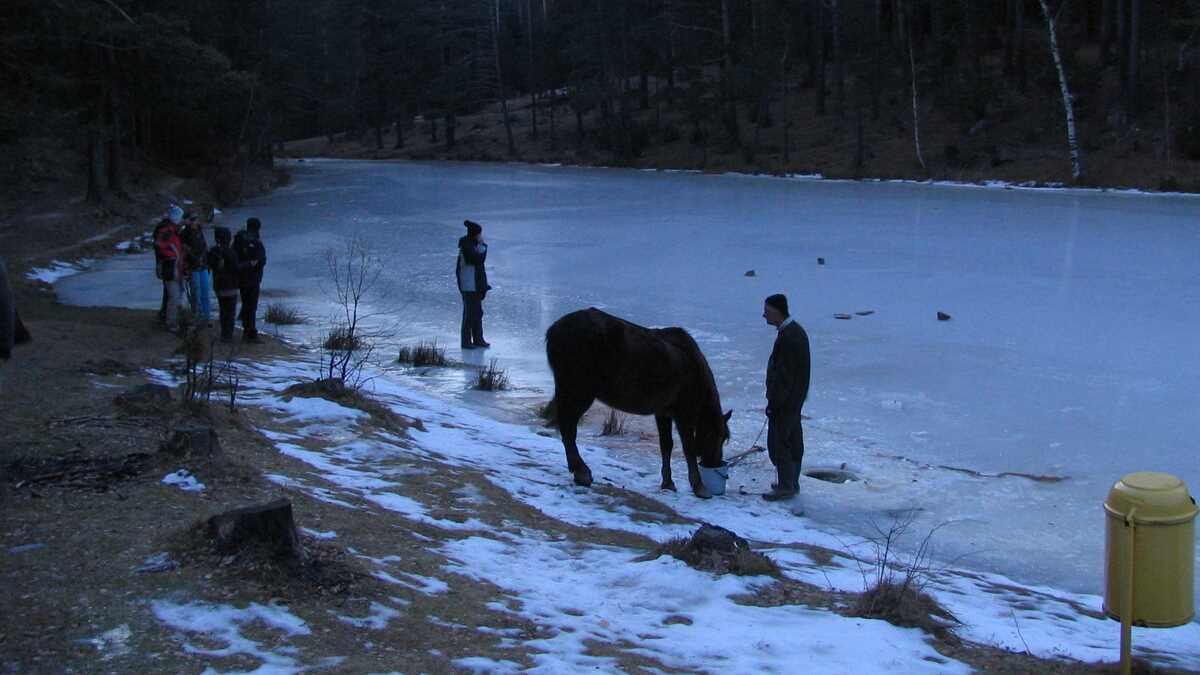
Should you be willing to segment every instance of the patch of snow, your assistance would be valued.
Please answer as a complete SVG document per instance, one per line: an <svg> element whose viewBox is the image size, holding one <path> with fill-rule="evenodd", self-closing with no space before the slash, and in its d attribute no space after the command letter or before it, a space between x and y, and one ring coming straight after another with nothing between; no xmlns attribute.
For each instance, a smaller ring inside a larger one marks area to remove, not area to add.
<svg viewBox="0 0 1200 675"><path fill-rule="evenodd" d="M255 672L286 673L297 673L312 669L336 667L345 657L325 657L307 665L292 655L297 651L291 646L278 647L274 650L264 648L260 642L246 637L242 632L243 627L259 623L267 628L282 633L285 638L311 635L311 631L303 620L290 613L282 606L253 603L244 608L201 602L181 604L165 600L155 600L150 603L151 610L158 620L173 629L203 637L204 641L223 643L223 648L205 648L185 641L182 648L189 653L209 656L226 657L241 655L259 660L261 664Z"/></svg>
<svg viewBox="0 0 1200 675"><path fill-rule="evenodd" d="M737 604L732 598L770 585L770 578L716 577L693 569L669 556L635 563L629 550L575 544L526 540L503 542L477 536L445 544L444 553L456 562L447 567L458 574L500 585L520 607L514 612L552 632L550 637L525 642L528 647L545 650L530 657L545 672L616 667L613 658L588 655L588 642L627 646L628 651L657 660L668 667L703 672L792 672L801 657L812 672L969 673L969 667L938 655L920 630L899 628L882 621L846 618L831 612L792 605L768 608Z"/></svg>
<svg viewBox="0 0 1200 675"><path fill-rule="evenodd" d="M356 627L377 630L385 629L390 620L401 615L400 611L386 605L376 602L371 602L368 616L359 618L341 615L336 615L338 620Z"/></svg>
<svg viewBox="0 0 1200 675"><path fill-rule="evenodd" d="M170 485L174 485L187 492L200 492L206 489L205 484L201 483L185 469L181 469L177 471L166 475L161 482Z"/></svg>
<svg viewBox="0 0 1200 675"><path fill-rule="evenodd" d="M463 657L451 661L453 666L473 673L502 675L512 673L520 673L526 670L522 665L508 660L498 660L481 657Z"/></svg>
<svg viewBox="0 0 1200 675"><path fill-rule="evenodd" d="M94 261L90 259L84 259L74 262L67 262L56 260L52 261L48 267L31 269L25 274L28 279L52 285L60 279L80 273L86 270Z"/></svg>
<svg viewBox="0 0 1200 675"><path fill-rule="evenodd" d="M336 538L338 534L334 531L320 531L305 527L301 527L301 531L318 540L327 540Z"/></svg>

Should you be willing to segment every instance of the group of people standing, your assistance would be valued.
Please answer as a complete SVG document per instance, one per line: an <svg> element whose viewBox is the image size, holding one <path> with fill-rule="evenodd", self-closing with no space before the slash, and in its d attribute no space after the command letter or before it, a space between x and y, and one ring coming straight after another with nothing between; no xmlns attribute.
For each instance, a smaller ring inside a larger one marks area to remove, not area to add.
<svg viewBox="0 0 1200 675"><path fill-rule="evenodd" d="M247 220L245 229L234 235L225 227L214 227L215 246L210 247L205 232L217 212L206 221L197 213L172 205L153 233L157 277L162 281L162 299L158 317L172 333L181 329L179 308L185 297L196 325L208 325L211 321L210 286L218 301L221 342L233 342L235 318L241 318L243 342L259 342L256 324L258 299L266 260L266 252L260 236L261 222L253 217ZM240 295L242 310L236 311Z"/></svg>

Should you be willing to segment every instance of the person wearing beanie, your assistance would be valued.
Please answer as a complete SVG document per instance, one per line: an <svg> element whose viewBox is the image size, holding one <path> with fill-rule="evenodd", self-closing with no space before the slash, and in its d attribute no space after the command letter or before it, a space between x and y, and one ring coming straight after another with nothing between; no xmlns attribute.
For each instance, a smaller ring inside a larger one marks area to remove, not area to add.
<svg viewBox="0 0 1200 675"><path fill-rule="evenodd" d="M190 305L197 325L207 326L211 319L211 301L209 293L211 282L207 260L208 244L204 231L204 223L195 213L189 212L184 217L184 227L180 233L180 239L184 248Z"/></svg>
<svg viewBox="0 0 1200 675"><path fill-rule="evenodd" d="M266 259L265 247L260 239L261 222L258 218L252 217L246 221L246 229L237 233L234 242L234 248L238 259L239 281L242 309L240 313L243 328L242 341L254 343L260 342L256 326L257 307Z"/></svg>
<svg viewBox="0 0 1200 675"><path fill-rule="evenodd" d="M178 331L178 310L180 298L183 290L182 285L185 265L184 256L184 248L175 224L169 217L166 222L155 228L154 239L158 276L162 280L164 303L159 313L169 332ZM178 214L182 219L182 211Z"/></svg>
<svg viewBox="0 0 1200 675"><path fill-rule="evenodd" d="M482 302L489 288L485 265L488 247L482 237L482 226L470 220L465 220L464 225L467 229L467 235L459 239L456 266L456 276L459 290L463 297L463 314L460 332L462 349L486 348L491 345L484 340L482 325Z"/></svg>
<svg viewBox="0 0 1200 675"><path fill-rule="evenodd" d="M223 343L232 343L240 285L238 258L232 244L232 235L229 229L224 227L216 227L214 231L216 245L207 251L207 266L211 270L213 289L217 297L219 309L220 339Z"/></svg>
<svg viewBox="0 0 1200 675"><path fill-rule="evenodd" d="M802 426L802 409L807 397L810 381L811 361L809 339L805 330L790 317L786 295L776 294L765 299L763 316L767 323L777 329L777 334L766 372L766 388L768 427L768 454L777 471L777 482L772 484L772 491L762 496L765 501L778 501L790 499L797 494L804 448Z"/></svg>

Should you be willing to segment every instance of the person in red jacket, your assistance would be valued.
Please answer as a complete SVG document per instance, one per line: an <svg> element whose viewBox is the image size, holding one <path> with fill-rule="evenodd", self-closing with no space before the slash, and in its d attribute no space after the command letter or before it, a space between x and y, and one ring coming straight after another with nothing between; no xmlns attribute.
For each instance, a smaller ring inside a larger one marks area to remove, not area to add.
<svg viewBox="0 0 1200 675"><path fill-rule="evenodd" d="M164 314L164 319L168 331L174 332L178 331L178 316L179 302L182 290L181 282L183 277L183 247L177 229L169 222L156 228L154 245L158 262L158 276L162 281L166 304Z"/></svg>

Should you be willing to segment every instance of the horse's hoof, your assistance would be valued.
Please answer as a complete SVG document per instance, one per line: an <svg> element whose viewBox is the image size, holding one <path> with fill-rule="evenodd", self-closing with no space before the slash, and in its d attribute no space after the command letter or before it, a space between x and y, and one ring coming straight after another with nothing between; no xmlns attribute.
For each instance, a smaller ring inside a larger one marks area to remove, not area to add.
<svg viewBox="0 0 1200 675"><path fill-rule="evenodd" d="M702 485L701 486L692 488L696 497L703 499L710 499L712 496L708 489Z"/></svg>
<svg viewBox="0 0 1200 675"><path fill-rule="evenodd" d="M585 487L590 487L593 481L591 473L589 470L584 469L582 470L578 470L574 472L574 484Z"/></svg>
<svg viewBox="0 0 1200 675"><path fill-rule="evenodd" d="M661 484L660 489L664 490L677 491L676 486L673 481L665 481Z"/></svg>

